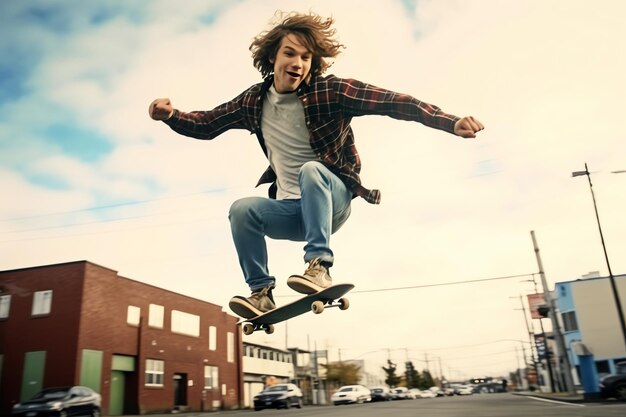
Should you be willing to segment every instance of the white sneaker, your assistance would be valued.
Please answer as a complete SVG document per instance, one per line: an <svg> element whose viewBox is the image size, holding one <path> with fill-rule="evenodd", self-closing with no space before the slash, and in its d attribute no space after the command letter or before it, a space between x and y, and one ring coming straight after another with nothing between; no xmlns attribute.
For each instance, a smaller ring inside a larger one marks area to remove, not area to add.
<svg viewBox="0 0 626 417"><path fill-rule="evenodd" d="M290 276L287 282L288 286L299 293L310 294L318 292L332 285L332 280L327 267L323 265L320 258L315 258L309 262L309 264L303 275L294 275Z"/></svg>

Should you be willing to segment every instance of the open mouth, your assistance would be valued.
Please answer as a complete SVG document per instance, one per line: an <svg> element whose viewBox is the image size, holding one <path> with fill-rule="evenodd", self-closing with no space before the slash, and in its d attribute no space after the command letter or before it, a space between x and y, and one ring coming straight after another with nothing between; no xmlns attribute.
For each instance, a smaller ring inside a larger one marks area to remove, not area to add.
<svg viewBox="0 0 626 417"><path fill-rule="evenodd" d="M300 74L293 72L287 71L287 74L294 78L300 78Z"/></svg>

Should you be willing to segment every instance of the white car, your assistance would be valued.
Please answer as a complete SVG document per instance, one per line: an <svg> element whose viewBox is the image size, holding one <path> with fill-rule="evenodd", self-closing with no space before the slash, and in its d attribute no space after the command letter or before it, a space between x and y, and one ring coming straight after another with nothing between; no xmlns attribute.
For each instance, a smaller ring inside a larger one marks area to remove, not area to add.
<svg viewBox="0 0 626 417"><path fill-rule="evenodd" d="M472 387L468 386L460 386L455 389L455 393L458 395L471 395L473 394L473 390Z"/></svg>
<svg viewBox="0 0 626 417"><path fill-rule="evenodd" d="M419 398L434 398L437 396L436 393L430 390L422 390L420 394Z"/></svg>
<svg viewBox="0 0 626 417"><path fill-rule="evenodd" d="M350 385L341 387L337 392L332 395L331 400L334 405L369 402L371 401L371 393L369 389L361 385Z"/></svg>
<svg viewBox="0 0 626 417"><path fill-rule="evenodd" d="M417 398L414 392L411 391L405 387L400 387L392 389L392 393L393 399L399 400L408 399L415 399Z"/></svg>
<svg viewBox="0 0 626 417"><path fill-rule="evenodd" d="M418 399L421 398L422 391L416 388L413 388L408 391L413 394L414 399Z"/></svg>

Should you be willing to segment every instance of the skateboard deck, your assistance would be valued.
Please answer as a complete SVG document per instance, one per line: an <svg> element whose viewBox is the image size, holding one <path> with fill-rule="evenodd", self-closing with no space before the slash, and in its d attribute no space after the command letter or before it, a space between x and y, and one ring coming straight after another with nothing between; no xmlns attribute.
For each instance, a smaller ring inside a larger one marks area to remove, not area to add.
<svg viewBox="0 0 626 417"><path fill-rule="evenodd" d="M342 310L346 310L349 306L349 300L341 297L354 288L354 284L337 284L315 293L307 295L299 299L253 318L243 320L243 333L249 335L256 331L263 330L268 334L273 333L275 324L311 311L316 314L321 314L325 308L332 307L338 307Z"/></svg>

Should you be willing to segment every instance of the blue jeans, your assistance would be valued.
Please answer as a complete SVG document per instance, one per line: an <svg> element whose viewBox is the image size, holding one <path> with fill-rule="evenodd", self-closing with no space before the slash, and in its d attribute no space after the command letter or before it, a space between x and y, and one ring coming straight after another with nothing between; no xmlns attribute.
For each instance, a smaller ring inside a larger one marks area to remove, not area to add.
<svg viewBox="0 0 626 417"><path fill-rule="evenodd" d="M329 243L331 234L338 230L350 216L352 193L341 180L322 164L316 161L309 161L302 166L299 173L299 182L301 193L301 199L293 199L277 200L259 197L249 197L235 201L230 208L229 216L233 239L246 282L253 291L275 284L275 278L269 274L267 248L264 236L272 238L306 242L304 260L308 262L316 258L332 264L335 259Z"/></svg>

